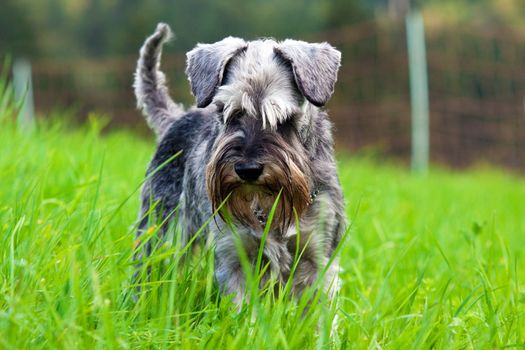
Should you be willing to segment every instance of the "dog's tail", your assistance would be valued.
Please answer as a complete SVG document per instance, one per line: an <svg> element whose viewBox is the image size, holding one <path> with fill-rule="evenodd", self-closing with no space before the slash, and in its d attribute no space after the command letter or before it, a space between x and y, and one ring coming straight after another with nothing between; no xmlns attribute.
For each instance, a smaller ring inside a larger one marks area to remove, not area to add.
<svg viewBox="0 0 525 350"><path fill-rule="evenodd" d="M147 38L140 51L140 55L135 73L134 88L138 108L141 109L146 118L148 124L155 132L159 138L164 134L176 118L184 113L184 109L170 98L166 84L165 76L159 69L163 44L170 40L173 36L170 28L167 24L159 23L154 34Z"/></svg>

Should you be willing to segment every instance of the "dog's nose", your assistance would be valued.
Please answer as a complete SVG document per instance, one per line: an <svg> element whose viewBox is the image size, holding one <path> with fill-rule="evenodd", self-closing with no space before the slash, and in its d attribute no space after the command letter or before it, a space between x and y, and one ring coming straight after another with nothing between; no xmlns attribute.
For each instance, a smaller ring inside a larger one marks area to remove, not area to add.
<svg viewBox="0 0 525 350"><path fill-rule="evenodd" d="M257 180L262 173L263 169L263 165L256 162L240 162L235 164L234 170L240 178L245 181L253 181Z"/></svg>

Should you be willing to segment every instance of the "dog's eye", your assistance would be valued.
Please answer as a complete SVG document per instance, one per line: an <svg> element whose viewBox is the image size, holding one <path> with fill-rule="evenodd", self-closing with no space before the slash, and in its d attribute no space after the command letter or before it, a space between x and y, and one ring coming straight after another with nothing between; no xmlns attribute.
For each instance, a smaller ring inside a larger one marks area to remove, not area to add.
<svg viewBox="0 0 525 350"><path fill-rule="evenodd" d="M244 112L243 110L237 110L233 112L230 118L233 120L237 120L241 118L243 116Z"/></svg>
<svg viewBox="0 0 525 350"><path fill-rule="evenodd" d="M234 111L227 117L226 121L229 127L230 126L238 126L241 120L243 115L243 111L237 110L239 111Z"/></svg>
<svg viewBox="0 0 525 350"><path fill-rule="evenodd" d="M278 130L282 131L280 132L284 132L293 131L295 128L295 123L293 119L293 116L291 116L278 123Z"/></svg>
<svg viewBox="0 0 525 350"><path fill-rule="evenodd" d="M244 111L240 110L236 110L231 112L227 111L228 114L226 118L224 112L224 107L223 105L223 109L219 111L218 116L221 123L225 123L229 125L233 125L238 124L240 120L243 115Z"/></svg>

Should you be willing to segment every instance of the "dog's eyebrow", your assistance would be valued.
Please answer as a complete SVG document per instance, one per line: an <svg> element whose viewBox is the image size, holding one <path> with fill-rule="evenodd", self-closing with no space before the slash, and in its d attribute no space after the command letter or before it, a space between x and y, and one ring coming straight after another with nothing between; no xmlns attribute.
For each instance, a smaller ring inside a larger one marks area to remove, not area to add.
<svg viewBox="0 0 525 350"><path fill-rule="evenodd" d="M240 138L244 139L246 136L244 132L245 131L239 130L236 131L232 134L230 136L231 139Z"/></svg>
<svg viewBox="0 0 525 350"><path fill-rule="evenodd" d="M285 117L290 119L295 117L301 114L302 114L302 109L299 107L294 107L290 110L289 110Z"/></svg>

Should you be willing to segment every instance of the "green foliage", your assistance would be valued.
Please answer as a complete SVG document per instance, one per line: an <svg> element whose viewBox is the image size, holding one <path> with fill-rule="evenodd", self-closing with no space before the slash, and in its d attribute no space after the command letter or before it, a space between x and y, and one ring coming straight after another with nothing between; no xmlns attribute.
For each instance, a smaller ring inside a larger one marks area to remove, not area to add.
<svg viewBox="0 0 525 350"><path fill-rule="evenodd" d="M525 181L492 171L480 170L457 174L435 169L427 176L414 176L392 165L378 165L363 159L341 157L340 172L352 225L349 237L340 254L343 284L336 308L330 308L323 296L312 291L313 305L306 299L295 301L265 293L238 312L228 299L219 297L213 278L213 253L204 247L182 259L179 247L162 244L146 262L154 263L152 282L140 285L146 291L136 303L132 301L131 262L134 231L138 210L138 192L148 160L154 149L153 140L143 140L125 131L100 136L101 124L95 119L80 129L69 129L58 121L41 122L31 134L16 129L15 118L3 108L0 112L0 179L0 347L5 349L182 348L242 349L383 348L393 349L408 348L472 349L523 346L525 342L525 297L523 247L525 232ZM334 313L339 321L331 334Z"/></svg>
<svg viewBox="0 0 525 350"><path fill-rule="evenodd" d="M0 5L0 54L9 52L16 55L71 56L102 56L135 54L143 40L155 27L156 23L162 21L170 23L176 32L178 39L174 45L174 51L183 52L194 46L196 42L212 42L229 35L233 35L252 39L258 37L286 37L305 38L321 31L328 31L369 20L374 16L383 16L390 0L265 0L228 0L224 1L206 0L107 0L3 0ZM412 0L412 6L424 9L430 18L436 17L445 21L449 18L462 22L481 22L489 24L513 24L517 26L523 23L525 8L524 2L520 0L495 1L483 0Z"/></svg>
<svg viewBox="0 0 525 350"><path fill-rule="evenodd" d="M9 53L20 56L25 56L35 54L38 50L35 32L34 24L29 16L22 6L15 0L2 0L0 7L0 60L4 54Z"/></svg>
<svg viewBox="0 0 525 350"><path fill-rule="evenodd" d="M23 29L30 31L33 36L37 37L44 55L53 56L100 56L136 54L144 38L154 30L156 23L163 21L169 23L173 28L177 36L173 49L184 53L198 42L213 42L230 35L254 39L260 37L274 37L278 38L293 37L300 38L328 29L362 20L365 14L359 1L335 0L311 0L291 1L269 0L230 0L226 1L204 0L113 0L109 1L95 0L20 0L16 7L20 11L7 15L6 11L15 6L14 2L10 0L0 3L0 20L3 16L10 16L4 27L0 21L1 32L12 34L21 29L15 24L18 20L29 19L32 26ZM17 36L9 37L7 43L17 42Z"/></svg>

